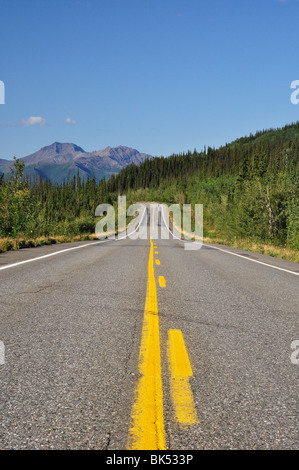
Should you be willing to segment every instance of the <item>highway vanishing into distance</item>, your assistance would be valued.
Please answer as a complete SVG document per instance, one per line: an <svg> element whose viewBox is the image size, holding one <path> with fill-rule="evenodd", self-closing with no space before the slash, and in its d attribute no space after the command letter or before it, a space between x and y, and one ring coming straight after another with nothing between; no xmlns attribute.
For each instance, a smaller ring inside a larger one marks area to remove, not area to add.
<svg viewBox="0 0 299 470"><path fill-rule="evenodd" d="M0 367L0 449L100 449L104 450L141 449L199 450L205 449L298 449L298 365L291 362L291 342L298 340L299 270L298 264L222 246L205 245L199 250L185 251L183 241L171 238L165 239L155 235L167 230L161 205L144 205L138 230L147 228L148 238L81 242L1 253L0 260L0 339L5 347L5 362Z"/></svg>

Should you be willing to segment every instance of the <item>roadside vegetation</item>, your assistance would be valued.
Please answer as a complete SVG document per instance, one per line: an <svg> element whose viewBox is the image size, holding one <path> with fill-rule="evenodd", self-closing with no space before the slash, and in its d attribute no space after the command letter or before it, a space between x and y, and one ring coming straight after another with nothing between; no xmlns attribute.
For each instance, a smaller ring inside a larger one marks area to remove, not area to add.
<svg viewBox="0 0 299 470"><path fill-rule="evenodd" d="M16 160L9 176L0 175L0 251L45 243L52 243L94 237L96 220L94 216L96 206L104 202L116 205L118 195L126 195L128 204L139 201L157 201L169 204L202 203L204 207L204 236L206 242L220 243L287 259L298 262L299 244L299 122L280 129L264 131L237 140L218 149L208 148L200 152L194 151L165 158L161 157L146 161L139 166L131 165L107 180L96 181L95 177L82 181L78 175L60 185L37 178L32 181L22 177L24 168L23 163Z"/></svg>

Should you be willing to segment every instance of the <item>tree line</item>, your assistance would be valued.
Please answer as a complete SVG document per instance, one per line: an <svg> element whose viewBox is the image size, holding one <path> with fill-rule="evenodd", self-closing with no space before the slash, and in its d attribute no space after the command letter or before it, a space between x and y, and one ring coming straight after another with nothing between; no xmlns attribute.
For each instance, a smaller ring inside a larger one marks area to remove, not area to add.
<svg viewBox="0 0 299 470"><path fill-rule="evenodd" d="M107 179L96 181L95 177L84 179L80 178L79 173L71 180L59 184L37 177L33 179L22 178L24 164L16 159L8 177L0 176L0 237L17 237L21 235L27 237L89 233L94 232L95 222L94 214L96 206L104 202L115 203L119 194L126 195L129 203L139 200L155 200L171 204L176 203L204 203L205 233L216 232L227 237L247 237L267 243L275 243L279 245L299 249L299 121L280 129L272 129L241 138L217 149L209 147L200 152L195 150L167 157L158 157L144 162L139 166L133 164Z"/></svg>

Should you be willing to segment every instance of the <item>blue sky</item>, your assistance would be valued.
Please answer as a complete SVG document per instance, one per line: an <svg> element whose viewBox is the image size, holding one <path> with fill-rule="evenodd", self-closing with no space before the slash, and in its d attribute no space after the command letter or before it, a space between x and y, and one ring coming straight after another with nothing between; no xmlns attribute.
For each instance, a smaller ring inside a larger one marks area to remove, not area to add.
<svg viewBox="0 0 299 470"><path fill-rule="evenodd" d="M299 0L25 0L0 0L0 78L5 84L5 104L0 105L0 158L22 157L56 141L76 143L88 151L96 150L109 146L125 145L153 155L166 155L206 146L219 146L236 138L264 128L278 127L299 119L299 105L290 104L290 83L298 78Z"/></svg>

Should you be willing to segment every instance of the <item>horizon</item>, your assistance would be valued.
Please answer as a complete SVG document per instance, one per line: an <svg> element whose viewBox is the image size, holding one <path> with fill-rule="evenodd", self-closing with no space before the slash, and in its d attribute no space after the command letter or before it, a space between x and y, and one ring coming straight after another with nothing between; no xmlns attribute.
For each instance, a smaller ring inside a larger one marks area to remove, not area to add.
<svg viewBox="0 0 299 470"><path fill-rule="evenodd" d="M123 148L135 150L141 154L146 154L154 158L164 157L165 159L174 155L182 154L194 151L190 148L180 152L175 152L169 155L152 155L145 151L131 147L122 144L114 146L109 146L99 149L87 150L77 143L75 142L65 142L55 141L51 143L43 146L29 154L22 156L16 158L18 159L22 159L35 153L45 148L50 147L55 144L68 145L73 145L82 149L86 153L90 153L97 152L108 149ZM299 120L292 122L288 123L280 127L271 127L263 129L258 129L255 131L241 136L237 136L233 141L223 143L218 147L211 147L217 149L218 149L237 140L241 138L246 138L252 135L262 132L266 132L279 130L284 128L299 124ZM200 153L204 152L204 148L200 149L193 149ZM8 159L4 159L0 157L1 160L13 161L15 156L11 157L13 158ZM209 146L203 145L207 148Z"/></svg>

